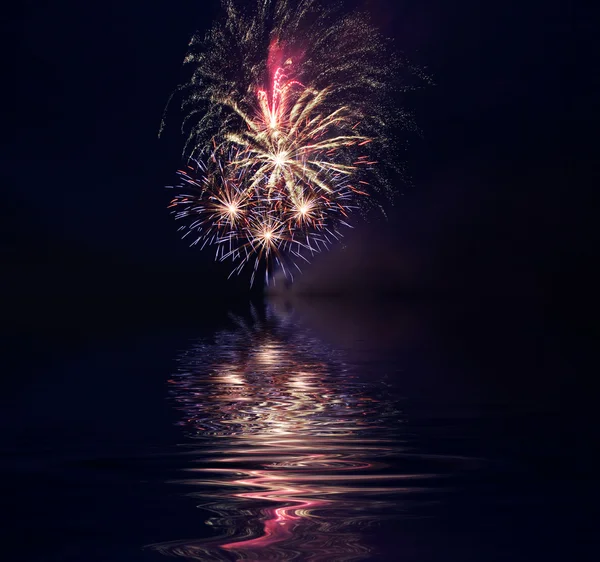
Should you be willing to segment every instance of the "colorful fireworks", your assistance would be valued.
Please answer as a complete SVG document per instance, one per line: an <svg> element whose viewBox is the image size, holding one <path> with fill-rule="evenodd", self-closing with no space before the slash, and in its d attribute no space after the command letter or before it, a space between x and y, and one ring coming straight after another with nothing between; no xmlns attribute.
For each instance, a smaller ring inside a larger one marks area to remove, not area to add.
<svg viewBox="0 0 600 562"><path fill-rule="evenodd" d="M194 36L184 62L193 66L192 78L176 90L182 95L183 129L188 138L183 151L188 163L179 173L178 193L169 204L176 218L186 220L181 230L193 245L216 247L216 259L233 261L233 273L238 273L249 263L253 268L251 283L263 262L267 277L276 267L293 278L292 268L300 269L297 263L326 248L341 236L340 227L349 226L349 214L377 203L376 193L390 189L381 179L387 161L396 158L386 135L386 128L411 124L409 116L391 103L392 76L400 65L390 51L387 42L377 34L364 14L341 15L320 5L316 0L257 0L255 11L247 16L233 0L222 0L225 20L216 24L204 39Z"/></svg>

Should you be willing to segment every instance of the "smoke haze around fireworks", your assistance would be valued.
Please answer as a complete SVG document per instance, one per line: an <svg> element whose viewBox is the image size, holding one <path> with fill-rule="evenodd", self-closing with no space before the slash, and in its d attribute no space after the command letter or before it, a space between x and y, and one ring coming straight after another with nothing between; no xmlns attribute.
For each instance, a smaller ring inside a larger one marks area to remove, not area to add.
<svg viewBox="0 0 600 562"><path fill-rule="evenodd" d="M323 7L317 0L258 0L244 4L235 0L222 0L224 15L204 37L193 35L184 63L191 68L189 80L177 88L171 99L180 100L183 114L182 131L186 138L176 194L170 205L176 218L183 220L182 235L193 245L216 247L216 259L233 261L232 275L250 265L253 283L260 264L264 262L267 279L277 268L292 279L301 264L339 238L343 227L349 227L351 213L381 205L381 199L394 194L388 180L391 170L398 168L398 152L389 132L415 128L410 114L398 106L397 92L411 88L401 82L402 71L425 78L419 70L405 63L369 22L367 14Z"/></svg>

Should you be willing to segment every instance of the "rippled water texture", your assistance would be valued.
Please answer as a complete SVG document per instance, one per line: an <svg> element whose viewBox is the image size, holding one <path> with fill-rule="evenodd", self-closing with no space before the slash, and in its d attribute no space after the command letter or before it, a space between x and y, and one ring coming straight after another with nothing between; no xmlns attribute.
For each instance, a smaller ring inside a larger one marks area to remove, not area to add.
<svg viewBox="0 0 600 562"><path fill-rule="evenodd" d="M213 341L200 341L179 356L179 368L169 382L172 402L181 413L181 425L188 438L189 455L180 483L190 486L201 507L212 515L204 522L214 528L214 537L208 540L178 540L151 546L162 553L197 560L364 560L372 555L368 541L369 527L385 518L398 515L427 490L428 479L441 469L432 462L432 471L422 472L423 460L413 462L419 455L411 448L403 429L402 414L384 384L346 363L342 354L321 344L289 316L277 316L272 309L252 322L237 321L234 329L218 333ZM413 473L411 466L422 470Z"/></svg>

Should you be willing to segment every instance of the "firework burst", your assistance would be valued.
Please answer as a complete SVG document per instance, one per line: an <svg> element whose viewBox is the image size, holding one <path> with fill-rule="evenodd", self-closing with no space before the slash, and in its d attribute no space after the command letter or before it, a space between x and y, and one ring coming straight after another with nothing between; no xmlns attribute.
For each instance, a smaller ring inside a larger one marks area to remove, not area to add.
<svg viewBox="0 0 600 562"><path fill-rule="evenodd" d="M400 85L390 80L402 66L385 41L368 22L364 13L345 14L324 8L317 0L258 0L252 15L245 14L234 0L222 0L225 16L203 39L194 35L184 62L192 67L191 79L177 89L184 114L182 129L187 137L183 152L188 164L179 173L181 181L171 204L176 219L185 219L183 236L195 244L215 246L217 260L233 260L233 274L252 264L252 283L260 263L266 263L267 278L275 267L290 275L297 265L341 236L340 227L349 225L351 211L379 204L377 194L391 191L384 179L390 163L398 159L385 131L400 126L413 126L409 115L391 103L390 91Z"/></svg>

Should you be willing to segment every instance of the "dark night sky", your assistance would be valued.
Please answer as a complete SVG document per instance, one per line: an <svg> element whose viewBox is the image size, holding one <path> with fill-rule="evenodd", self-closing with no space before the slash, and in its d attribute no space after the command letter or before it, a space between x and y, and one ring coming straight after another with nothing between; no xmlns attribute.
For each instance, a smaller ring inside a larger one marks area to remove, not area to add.
<svg viewBox="0 0 600 562"><path fill-rule="evenodd" d="M407 394L400 405L409 433L424 444L424 458L457 453L481 462L451 503L427 493L426 504L437 504L443 529L431 518L403 518L403 531L390 533L390 552L444 552L439 559L450 560L454 543L473 561L480 545L488 560L577 560L577 550L595 552L595 468L592 457L597 406L593 392L576 388L595 371L597 320L581 289L591 287L595 247L599 86L592 15L567 0L341 0L368 7L377 23L416 64L427 68L436 85L397 99L414 110L424 138L410 137L406 158L413 185L403 185L386 223L380 216L359 224L333 252L320 255L299 280L296 289L329 293L349 289L360 296L391 290L407 300L391 301L316 299L302 310L316 338L347 351L365 377ZM0 220L1 361L0 430L8 431L2 448L8 540L1 541L7 560L77 558L78 551L95 560L142 559L141 544L196 535L200 516L194 501L162 484L174 480L182 455L167 453L183 436L172 423L177 412L166 402L166 380L175 369L174 357L196 337L211 337L221 327L229 329L228 310L248 314L248 279L226 280L230 268L181 241L167 207L183 141L175 117L162 140L156 137L168 95L184 77L181 64L192 32L209 27L219 9L218 0L106 0L102 2L22 0L3 12L0 25L7 65L3 70L0 166L2 193ZM431 479L433 492L445 492L455 481ZM493 540L516 553L499 558Z"/></svg>
<svg viewBox="0 0 600 562"><path fill-rule="evenodd" d="M383 278L388 289L443 288L499 292L549 291L582 274L593 244L591 237L594 145L586 135L598 121L591 18L571 3L551 0L481 2L477 0L375 1L365 2L383 29L414 62L427 67L437 84L398 101L414 109L425 138L411 138L407 158L414 185L403 189L386 225L376 220L350 234L343 258L340 249L320 259L303 283L341 283L328 263L344 263L343 278L366 279L376 287ZM191 32L209 25L218 9L217 1L104 2L92 5L68 0L54 3L23 2L3 24L10 55L9 78L4 81L2 170L3 180L3 258L9 294L173 294L177 289L189 295L207 288L243 292L246 282L224 282L228 268L212 265L212 254L201 254L180 242L166 207L170 193L162 187L172 182L182 144L175 118L164 139L157 140L158 126L167 97L182 77L181 64Z"/></svg>

